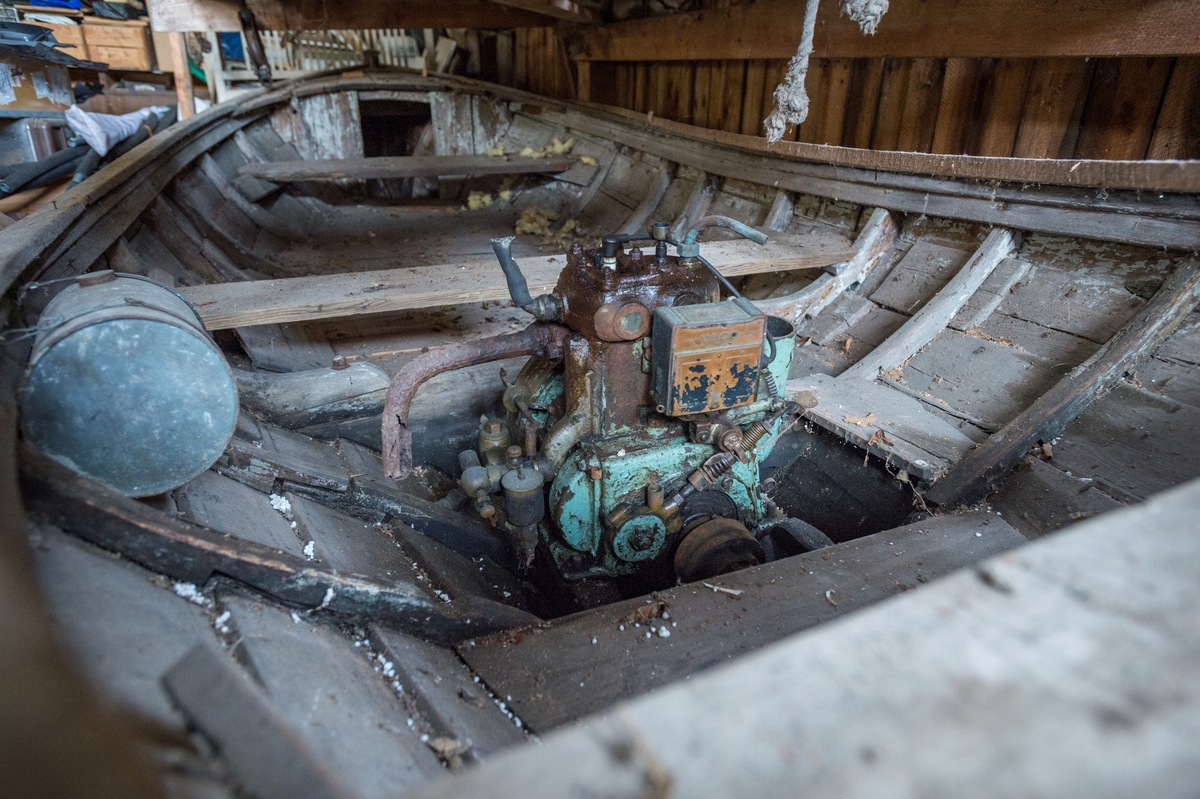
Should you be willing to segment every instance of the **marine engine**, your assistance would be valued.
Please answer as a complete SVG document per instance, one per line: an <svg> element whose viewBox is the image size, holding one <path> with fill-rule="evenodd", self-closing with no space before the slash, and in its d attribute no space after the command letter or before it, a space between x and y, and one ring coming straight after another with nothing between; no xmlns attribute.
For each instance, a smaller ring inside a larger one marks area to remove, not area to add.
<svg viewBox="0 0 1200 799"><path fill-rule="evenodd" d="M764 490L759 468L779 437L815 400L808 394L792 398L783 394L795 343L794 329L788 321L762 313L702 257L697 236L705 227L720 225L762 245L767 236L730 218L714 216L699 220L681 241L671 240L668 226L660 222L647 235L608 235L597 250L573 245L553 292L533 298L511 251L512 238L491 240L514 302L538 320L523 332L444 348L415 360L394 379L384 414L384 456L389 474L399 480L412 470L411 434L406 427L408 408L417 386L436 373L520 355L531 355L515 376L500 370L505 415L481 420L476 446L459 453L460 483L472 510L509 539L518 569L529 569L537 557L549 557L557 573L568 580L631 575L653 566L670 565L680 580L702 579L761 562L765 553L756 533L785 521Z"/></svg>

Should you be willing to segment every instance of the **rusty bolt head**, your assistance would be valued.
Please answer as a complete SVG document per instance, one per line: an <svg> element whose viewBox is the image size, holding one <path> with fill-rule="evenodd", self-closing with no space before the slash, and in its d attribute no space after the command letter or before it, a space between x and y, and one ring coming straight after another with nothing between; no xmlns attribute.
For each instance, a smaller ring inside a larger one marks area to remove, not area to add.
<svg viewBox="0 0 1200 799"><path fill-rule="evenodd" d="M498 435L502 429L500 421L494 419L490 419L485 422L483 429L489 435Z"/></svg>
<svg viewBox="0 0 1200 799"><path fill-rule="evenodd" d="M630 545L633 549L640 552L645 551L651 548L655 541L655 536L652 530L648 529L640 529L631 536Z"/></svg>
<svg viewBox="0 0 1200 799"><path fill-rule="evenodd" d="M722 450L728 452L736 452L741 446L743 436L740 430L733 428L725 431L720 435L719 445Z"/></svg>
<svg viewBox="0 0 1200 799"><path fill-rule="evenodd" d="M333 358L331 366L332 370L345 370L349 365L345 356L341 355L338 355Z"/></svg>
<svg viewBox="0 0 1200 799"><path fill-rule="evenodd" d="M724 476L719 482L720 488L727 490L731 488L734 482L732 477L728 475Z"/></svg>

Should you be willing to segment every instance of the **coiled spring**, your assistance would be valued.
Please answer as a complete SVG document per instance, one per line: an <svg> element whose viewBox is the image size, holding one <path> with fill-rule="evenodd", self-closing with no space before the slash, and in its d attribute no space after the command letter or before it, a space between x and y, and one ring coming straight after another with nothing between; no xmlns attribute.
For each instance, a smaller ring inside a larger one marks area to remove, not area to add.
<svg viewBox="0 0 1200 799"><path fill-rule="evenodd" d="M742 443L742 448L747 451L752 450L761 439L770 433L770 428L761 421L756 421L747 429L743 432Z"/></svg>

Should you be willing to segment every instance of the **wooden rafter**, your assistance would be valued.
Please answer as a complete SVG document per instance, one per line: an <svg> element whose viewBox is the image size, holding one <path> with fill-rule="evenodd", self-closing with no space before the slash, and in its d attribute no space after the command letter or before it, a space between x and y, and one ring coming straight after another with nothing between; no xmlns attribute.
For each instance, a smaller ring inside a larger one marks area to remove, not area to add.
<svg viewBox="0 0 1200 799"><path fill-rule="evenodd" d="M838 3L822 3L815 34L814 58L897 57L1100 57L1199 54L1200 5L1191 0L1166 0L1154 3L1132 3L1127 0L1050 0L1034 3L1021 0L895 0L873 36L863 36L855 23L840 14ZM651 18L592 28L584 32L584 58L601 61L659 61L696 59L780 59L792 57L799 41L802 16L793 0L763 0L753 3L676 15L669 19Z"/></svg>

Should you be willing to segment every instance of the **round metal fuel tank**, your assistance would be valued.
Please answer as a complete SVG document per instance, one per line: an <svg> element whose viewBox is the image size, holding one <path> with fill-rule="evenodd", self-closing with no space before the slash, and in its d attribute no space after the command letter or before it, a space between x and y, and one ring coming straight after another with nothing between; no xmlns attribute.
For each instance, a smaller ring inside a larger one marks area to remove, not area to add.
<svg viewBox="0 0 1200 799"><path fill-rule="evenodd" d="M142 276L99 272L85 275L53 299L42 314L21 393L22 422L25 439L45 454L130 497L160 494L187 482L208 469L225 450L235 428L239 401L231 369L193 308L175 292Z"/></svg>

